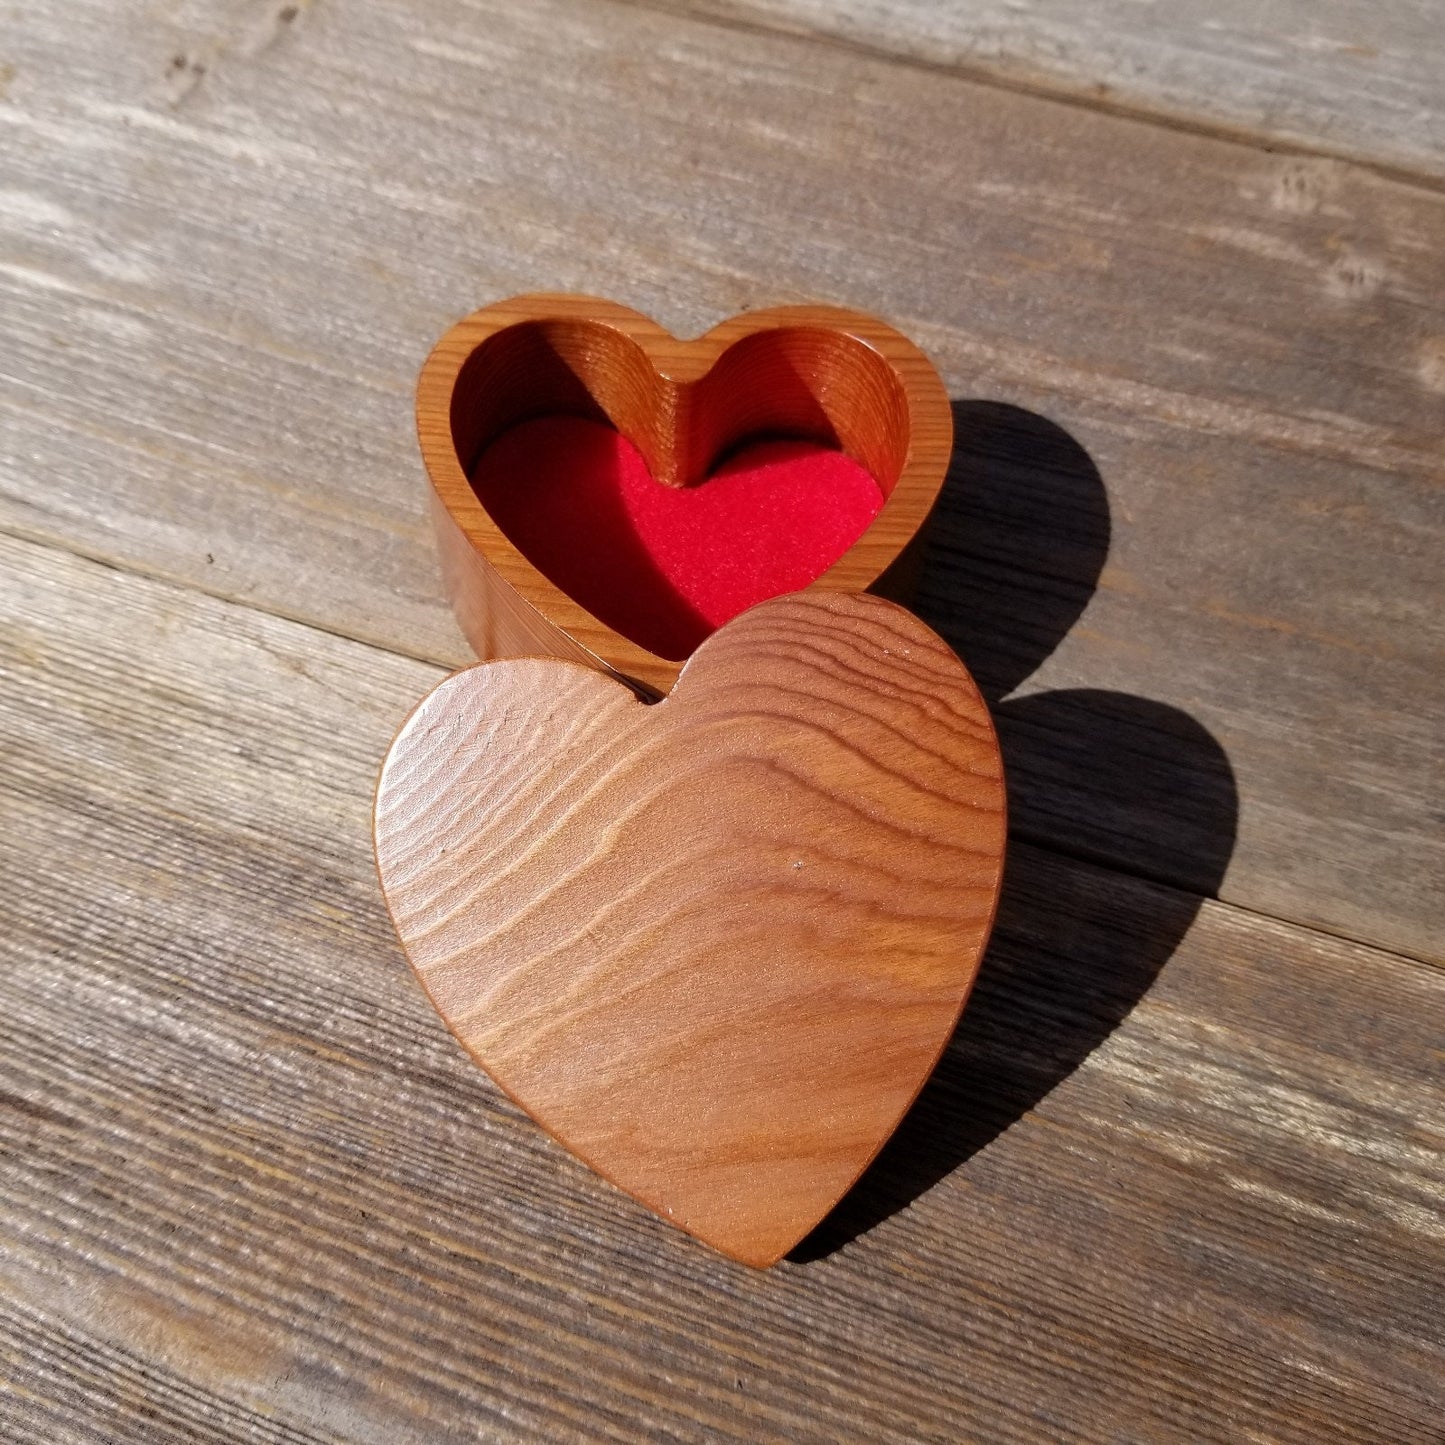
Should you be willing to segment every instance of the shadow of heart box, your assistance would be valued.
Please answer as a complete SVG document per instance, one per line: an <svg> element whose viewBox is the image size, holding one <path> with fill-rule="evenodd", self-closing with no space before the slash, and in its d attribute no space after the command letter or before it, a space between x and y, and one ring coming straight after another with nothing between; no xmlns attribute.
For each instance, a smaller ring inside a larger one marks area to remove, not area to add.
<svg viewBox="0 0 1445 1445"><path fill-rule="evenodd" d="M1006 834L1002 767L991 719L972 679L944 642L894 600L907 595L953 445L949 397L930 361L892 326L860 312L810 304L737 315L696 340L677 339L642 314L596 297L523 295L472 313L443 336L420 373L416 413L444 576L458 618L481 663L445 680L405 722L381 771L375 839L384 896L411 964L444 1022L499 1085L565 1147L664 1219L747 1265L775 1263L830 1211L885 1143L938 1061L972 987L997 905Z"/></svg>

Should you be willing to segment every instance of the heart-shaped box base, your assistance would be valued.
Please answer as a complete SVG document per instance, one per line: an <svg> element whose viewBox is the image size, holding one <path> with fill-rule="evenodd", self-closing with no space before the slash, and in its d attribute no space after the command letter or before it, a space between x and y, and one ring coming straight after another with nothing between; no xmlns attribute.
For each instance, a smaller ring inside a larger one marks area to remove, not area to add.
<svg viewBox="0 0 1445 1445"><path fill-rule="evenodd" d="M479 664L445 679L403 726L385 762L376 798L375 841L384 895L409 958L443 1020L503 1088L563 1144L664 1218L746 1264L771 1265L817 1224L865 1168L903 1116L946 1044L974 979L996 909L1005 847L1001 757L986 706L962 665L938 636L903 609L881 599L812 591L758 605L702 643L666 700L647 706L621 683L589 668L537 658Z"/></svg>
<svg viewBox="0 0 1445 1445"><path fill-rule="evenodd" d="M829 306L785 306L734 317L696 340L678 340L642 314L595 297L531 294L489 306L462 320L441 339L421 371L417 393L418 434L432 489L443 570L458 617L479 658L550 655L610 670L660 694L670 687L680 666L604 621L568 593L516 545L478 494L472 480L485 452L511 429L540 417L578 417L611 426L636 448L659 485L699 486L720 463L750 441L786 439L834 448L868 472L883 496L873 522L810 585L821 590L906 595L919 533L938 495L950 457L953 424L946 391L928 359L906 338L874 316Z"/></svg>

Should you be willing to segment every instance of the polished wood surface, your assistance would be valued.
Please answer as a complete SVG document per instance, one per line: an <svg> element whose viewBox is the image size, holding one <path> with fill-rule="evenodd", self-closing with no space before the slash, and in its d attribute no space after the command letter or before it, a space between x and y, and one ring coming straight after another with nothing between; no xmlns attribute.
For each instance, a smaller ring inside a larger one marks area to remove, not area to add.
<svg viewBox="0 0 1445 1445"><path fill-rule="evenodd" d="M660 657L595 618L529 561L488 514L469 481L479 457L507 428L541 415L577 415L608 422L636 446L661 485L700 485L715 462L754 437L790 437L836 445L871 473L886 497L880 513L858 540L814 584L825 590L897 592L900 560L908 555L936 501L952 451L952 419L947 394L931 363L908 339L876 317L836 307L809 305L774 307L733 317L696 339L680 340L634 310L593 296L523 295L479 309L448 330L425 363L417 387L417 431L436 502L433 507L449 592L461 626L481 659L538 653L590 662L664 693L682 664Z"/></svg>
<svg viewBox="0 0 1445 1445"><path fill-rule="evenodd" d="M902 607L880 599L810 591L755 606L701 644L665 700L649 707L617 680L538 658L482 664L449 677L413 713L388 754L377 794L376 853L387 904L413 966L442 1018L498 1083L567 1147L670 1222L746 1264L770 1266L819 1223L873 1158L922 1086L955 1025L992 927L1004 861L1003 767L986 705L948 646Z"/></svg>
<svg viewBox="0 0 1445 1445"><path fill-rule="evenodd" d="M1081 89L1068 105L950 68L945 8L877 0L889 32L830 39L613 0L71 1L6 10L0 38L0 1433L18 1445L587 1441L1085 1442L1438 1444L1442 1397L1441 969L1441 715L1445 466L1445 198L1372 145L1364 165L1110 112ZM1008 775L1011 837L1000 915L959 1031L895 1138L808 1247L763 1273L731 1263L655 1219L548 1140L463 1053L429 1006L396 944L376 883L369 828L377 765L415 700L473 657L441 585L413 419L416 374L434 340L481 299L541 287L618 297L683 336L751 307L825 300L887 316L931 357L955 400L956 444L914 604L961 655L993 704ZM1338 36L1333 0L1268 53L1274 95L1300 97L1302 53L1327 62L1330 140L1380 134L1319 39ZM1171 2L1142 7L1127 35L1035 0L1039 46L1083 35L1068 64L1114 48L1127 81ZM1240 67L1211 74L1221 104L1264 94L1245 18L1273 27L1283 10L1214 6L1185 42L1239 44ZM1410 17L1375 6L1375 37Z"/></svg>

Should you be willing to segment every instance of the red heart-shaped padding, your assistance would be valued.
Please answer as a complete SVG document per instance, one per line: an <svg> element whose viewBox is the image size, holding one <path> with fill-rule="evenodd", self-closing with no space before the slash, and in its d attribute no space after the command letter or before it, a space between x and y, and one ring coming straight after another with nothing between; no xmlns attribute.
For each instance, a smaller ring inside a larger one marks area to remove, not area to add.
<svg viewBox="0 0 1445 1445"><path fill-rule="evenodd" d="M808 587L861 536L883 505L883 492L864 468L838 450L802 440L758 443L736 453L699 485L667 487L654 480L638 448L609 426L579 416L543 417L514 427L487 448L472 475L477 494L498 526L536 568L601 621L664 659L682 661L716 628L762 600Z"/></svg>
<svg viewBox="0 0 1445 1445"><path fill-rule="evenodd" d="M940 638L905 610L873 597L811 591L763 603L715 632L685 665L670 697L649 707L621 682L582 665L539 658L485 662L445 679L403 726L385 762L375 806L376 854L387 904L412 964L443 1019L500 1085L562 1143L664 1218L747 1264L770 1265L814 1227L855 1180L901 1119L947 1042L976 973L996 907L1005 845L1000 753L986 708L965 669Z"/></svg>

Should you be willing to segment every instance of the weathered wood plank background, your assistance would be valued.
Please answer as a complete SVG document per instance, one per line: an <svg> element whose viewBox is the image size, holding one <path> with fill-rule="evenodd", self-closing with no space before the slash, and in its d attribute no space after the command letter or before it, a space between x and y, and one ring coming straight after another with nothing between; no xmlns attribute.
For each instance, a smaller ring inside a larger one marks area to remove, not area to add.
<svg viewBox="0 0 1445 1445"><path fill-rule="evenodd" d="M1014 7L988 50L989 7L770 2L674 6L502 0L0 4L0 573L4 1008L0 1045L0 1435L17 1439L1437 1440L1445 1392L1441 1059L1442 491L1445 469L1445 196L1435 184L1439 93L1418 92L1434 52L1405 5L1361 9L1376 68L1308 41L1357 33L1340 4L1302 20L1173 6ZM434 336L478 302L539 285L612 294L690 332L747 305L815 297L881 311L933 353L957 398L960 446L918 603L990 689L1006 747L1016 841L1001 932L947 1063L897 1140L809 1254L763 1277L739 1272L645 1218L541 1138L458 1053L410 980L384 921L367 848L371 783L392 728L447 664L467 660L436 583L409 412L413 374ZM1346 58L1366 77L1310 116ZM1275 80L1294 109L1266 115L1260 98Z"/></svg>
<svg viewBox="0 0 1445 1445"><path fill-rule="evenodd" d="M1440 705L1438 577L1445 371L1445 199L1328 162L1300 162L1043 103L782 38L741 36L627 7L551 3L318 6L256 48L183 8L166 24L102 3L26 24L1 122L6 129L5 402L16 439L0 483L1 524L406 651L458 662L466 656L434 581L408 412L411 380L432 338L475 302L539 284L613 294L689 331L749 304L819 295L888 314L930 349L959 397L1000 399L1048 417L1074 435L1102 482L1074 481L1065 524L1082 528L1068 581L1086 615L1070 630L1058 596L1056 484L987 531L966 492L954 508L943 619L988 613L987 647L1010 654L1003 680L1037 690L1103 687L1189 714L1225 745L1246 806L1224 880L1168 855L1157 819L1120 816L1105 856L1257 909L1435 958L1441 854L1434 716ZM176 56L205 57L206 72L176 99L165 78ZM1043 840L1078 846L1062 816Z"/></svg>
<svg viewBox="0 0 1445 1445"><path fill-rule="evenodd" d="M0 539L8 631L0 725L13 770L3 842L11 912L0 985L7 1049L3 1215L9 1374L42 1400L65 1377L77 1412L147 1405L203 1438L274 1421L351 1440L536 1436L867 1439L1022 1439L1056 1419L1074 1439L1112 1440L1121 1417L1143 1438L1320 1440L1342 1419L1355 1439L1429 1440L1439 1360L1433 1281L1418 1266L1440 1244L1441 1118L1418 1113L1437 1076L1445 996L1441 972L1210 903L1186 895L1022 846L981 992L904 1145L838 1224L846 1236L944 1168L943 1181L846 1250L763 1276L718 1259L627 1204L522 1120L446 1035L392 944L370 861L368 810L377 757L439 668L31 544Z"/></svg>

